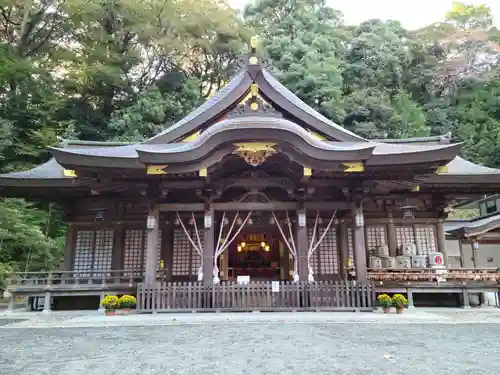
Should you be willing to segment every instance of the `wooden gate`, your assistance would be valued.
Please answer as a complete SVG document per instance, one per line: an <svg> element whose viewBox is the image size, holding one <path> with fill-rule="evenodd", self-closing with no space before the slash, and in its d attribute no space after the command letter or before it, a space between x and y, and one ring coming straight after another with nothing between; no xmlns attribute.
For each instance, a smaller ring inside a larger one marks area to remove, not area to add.
<svg viewBox="0 0 500 375"><path fill-rule="evenodd" d="M374 310L375 288L371 283L320 281L314 283L285 281L277 282L252 282L248 284L240 284L230 281L218 285L206 286L198 282L159 282L153 287L149 287L142 283L138 284L137 293L137 311L142 313L147 312L204 311L366 311Z"/></svg>

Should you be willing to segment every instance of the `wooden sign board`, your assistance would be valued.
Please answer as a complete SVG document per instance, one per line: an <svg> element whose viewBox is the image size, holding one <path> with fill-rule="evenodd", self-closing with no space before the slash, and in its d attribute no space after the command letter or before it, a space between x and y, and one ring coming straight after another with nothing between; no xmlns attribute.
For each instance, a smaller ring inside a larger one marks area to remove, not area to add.
<svg viewBox="0 0 500 375"><path fill-rule="evenodd" d="M250 280L250 276L237 276L237 283L240 284L249 284Z"/></svg>
<svg viewBox="0 0 500 375"><path fill-rule="evenodd" d="M280 285L279 281L272 281L272 292L274 293L278 293L280 290Z"/></svg>

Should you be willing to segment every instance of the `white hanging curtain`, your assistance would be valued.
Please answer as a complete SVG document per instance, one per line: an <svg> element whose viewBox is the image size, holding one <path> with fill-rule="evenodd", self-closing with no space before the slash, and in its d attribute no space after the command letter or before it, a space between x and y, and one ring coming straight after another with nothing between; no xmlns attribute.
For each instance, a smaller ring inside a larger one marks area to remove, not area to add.
<svg viewBox="0 0 500 375"><path fill-rule="evenodd" d="M220 225L219 234L215 251L214 258L213 279L213 283L216 284L220 283L219 273L219 269L217 265L217 261L219 257L230 245L237 237L251 216L252 212L250 211L245 218L234 235L231 237L234 228L239 216L239 210L235 215L233 219L232 223L224 239L222 239L223 235L224 221L225 223L226 215L224 211Z"/></svg>
<svg viewBox="0 0 500 375"><path fill-rule="evenodd" d="M194 213L192 211L192 216L193 224L198 244L194 241L182 220L178 212L176 212L177 218L181 226L189 241L193 247L197 252L201 259L200 266L197 273L197 277L198 281L203 281L203 248L198 230Z"/></svg>

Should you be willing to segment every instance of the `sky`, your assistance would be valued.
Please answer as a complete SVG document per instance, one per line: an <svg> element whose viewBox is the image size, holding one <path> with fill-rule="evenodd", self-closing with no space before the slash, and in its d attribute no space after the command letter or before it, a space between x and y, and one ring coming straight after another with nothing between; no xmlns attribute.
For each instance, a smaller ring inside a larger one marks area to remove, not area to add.
<svg viewBox="0 0 500 375"><path fill-rule="evenodd" d="M384 20L391 19L400 21L405 28L410 29L417 29L436 22L443 20L446 12L452 8L453 0L327 0L328 5L343 12L346 24L358 24L363 21L369 19L376 18ZM463 2L467 4L483 4L489 6L492 11L496 25L500 27L500 0L464 0ZM233 7L241 9L253 0L228 0Z"/></svg>

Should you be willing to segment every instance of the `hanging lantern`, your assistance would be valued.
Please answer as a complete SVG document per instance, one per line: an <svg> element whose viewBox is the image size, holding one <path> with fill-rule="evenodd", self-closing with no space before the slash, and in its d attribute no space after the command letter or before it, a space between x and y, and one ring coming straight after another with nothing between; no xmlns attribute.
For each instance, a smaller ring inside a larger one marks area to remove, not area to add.
<svg viewBox="0 0 500 375"><path fill-rule="evenodd" d="M269 221L269 224L274 225L275 224L275 220L274 217L271 217Z"/></svg>
<svg viewBox="0 0 500 375"><path fill-rule="evenodd" d="M242 224L242 219L239 217L238 216L236 223L237 225L241 226Z"/></svg>
<svg viewBox="0 0 500 375"><path fill-rule="evenodd" d="M253 225L253 221L250 217L247 221L248 225Z"/></svg>
<svg viewBox="0 0 500 375"><path fill-rule="evenodd" d="M229 221L227 217L225 217L223 223L224 226L227 226L229 223Z"/></svg>
<svg viewBox="0 0 500 375"><path fill-rule="evenodd" d="M174 222L174 225L179 226L180 225L180 221L179 218L176 218Z"/></svg>
<svg viewBox="0 0 500 375"><path fill-rule="evenodd" d="M194 220L195 219L191 218L188 223L190 224L188 225L194 225Z"/></svg>
<svg viewBox="0 0 500 375"><path fill-rule="evenodd" d="M415 217L415 211L416 207L414 206L404 206L401 208L403 212L403 220L406 219L414 219Z"/></svg>

